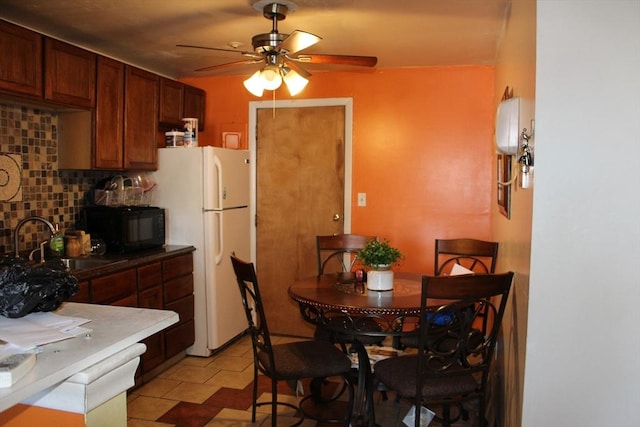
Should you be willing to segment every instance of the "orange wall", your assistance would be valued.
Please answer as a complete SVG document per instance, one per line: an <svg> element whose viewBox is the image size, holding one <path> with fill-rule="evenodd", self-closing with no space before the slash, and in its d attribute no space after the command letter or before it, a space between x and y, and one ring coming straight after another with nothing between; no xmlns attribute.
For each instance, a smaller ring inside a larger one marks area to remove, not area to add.
<svg viewBox="0 0 640 427"><path fill-rule="evenodd" d="M491 188L493 122L495 107L493 100L494 67L467 66L405 69L384 69L372 71L314 73L308 86L296 99L313 98L351 97L353 101L353 157L352 232L377 235L388 239L406 255L400 270L432 273L434 239L460 237L490 238ZM207 93L205 131L199 134L199 145L221 145L221 131L241 129L247 131L249 101L270 100L273 92L265 92L264 98L255 98L244 89L242 82L250 73L245 76L226 76L182 79L187 83L205 89ZM357 207L355 199L358 192L367 192L367 207ZM291 99L283 86L276 93L276 99Z"/></svg>

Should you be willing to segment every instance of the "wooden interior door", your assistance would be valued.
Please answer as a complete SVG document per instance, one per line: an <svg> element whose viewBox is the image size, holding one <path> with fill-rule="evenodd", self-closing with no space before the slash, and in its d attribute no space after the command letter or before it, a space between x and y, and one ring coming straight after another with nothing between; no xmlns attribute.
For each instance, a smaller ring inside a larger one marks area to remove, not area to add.
<svg viewBox="0 0 640 427"><path fill-rule="evenodd" d="M301 336L312 336L313 327L302 320L297 305L287 296L287 289L297 278L317 274L315 235L339 233L343 231L345 166L345 106L329 106L323 107L282 108L275 110L267 108L257 110L257 141L256 148L257 170L257 191L256 268L271 333Z"/></svg>

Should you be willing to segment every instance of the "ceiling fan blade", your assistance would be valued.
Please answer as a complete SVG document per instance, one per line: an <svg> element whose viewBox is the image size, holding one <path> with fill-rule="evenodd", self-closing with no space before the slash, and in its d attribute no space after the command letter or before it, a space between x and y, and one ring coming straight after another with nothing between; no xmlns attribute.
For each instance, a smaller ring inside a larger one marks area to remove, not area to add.
<svg viewBox="0 0 640 427"><path fill-rule="evenodd" d="M176 47L182 47L211 50L226 52L230 52L247 56L258 59L262 59L261 55L254 52L234 50L234 49L219 48L202 46L193 45L177 44Z"/></svg>
<svg viewBox="0 0 640 427"><path fill-rule="evenodd" d="M295 30L295 31L285 38L276 48L277 51L283 51L290 54L303 50L317 43L321 40L321 37L315 35L310 33L299 30Z"/></svg>
<svg viewBox="0 0 640 427"><path fill-rule="evenodd" d="M303 77L308 79L311 75L311 73L293 61L286 61L285 66L296 72Z"/></svg>
<svg viewBox="0 0 640 427"><path fill-rule="evenodd" d="M200 72L204 71L208 71L226 68L241 65L245 65L254 64L264 61L261 59L255 59L249 60L238 61L227 63L214 65L194 70Z"/></svg>
<svg viewBox="0 0 640 427"><path fill-rule="evenodd" d="M292 57L287 56L287 58L297 62L317 64L349 65L356 66L374 67L377 63L377 57L367 56L341 55L317 54L305 54Z"/></svg>

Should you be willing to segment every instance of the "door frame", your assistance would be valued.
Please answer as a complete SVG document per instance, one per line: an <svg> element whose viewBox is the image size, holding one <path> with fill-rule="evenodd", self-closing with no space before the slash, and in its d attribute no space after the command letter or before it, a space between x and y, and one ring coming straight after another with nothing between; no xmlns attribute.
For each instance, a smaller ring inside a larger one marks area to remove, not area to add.
<svg viewBox="0 0 640 427"><path fill-rule="evenodd" d="M345 110L345 124L344 146L345 150L344 157L345 161L344 176L344 211L343 232L348 234L351 230L351 204L352 182L352 142L353 120L353 98L311 98L309 99L265 101L249 101L249 113L248 138L250 161L250 181L251 185L250 194L251 199L250 214L254 220L251 229L251 260L255 263L257 258L256 253L256 238L257 232L255 223L257 204L257 144L256 140L257 130L257 109L273 108L276 115L279 108L293 108L343 106Z"/></svg>

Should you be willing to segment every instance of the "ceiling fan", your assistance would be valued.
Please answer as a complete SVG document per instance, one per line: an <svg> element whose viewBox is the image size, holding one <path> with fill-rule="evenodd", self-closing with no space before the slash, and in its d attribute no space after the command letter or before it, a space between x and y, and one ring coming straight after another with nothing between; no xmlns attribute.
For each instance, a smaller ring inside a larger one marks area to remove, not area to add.
<svg viewBox="0 0 640 427"><path fill-rule="evenodd" d="M240 65L261 63L265 65L244 82L245 87L256 96L262 96L263 90L276 90L284 80L292 96L298 94L306 85L311 74L299 64L321 64L372 67L377 64L377 57L371 56L338 55L326 54L303 54L299 52L319 42L322 38L308 32L296 30L290 34L283 34L278 31L278 22L285 19L289 11L295 11L297 5L289 0L278 0L274 3L269 0L260 0L253 5L256 9L264 4L262 11L265 18L272 21L272 29L270 33L258 34L252 37L252 44L254 51L240 51L231 49L179 44L178 47L185 47L239 53L247 59L197 69L196 71L208 71Z"/></svg>

